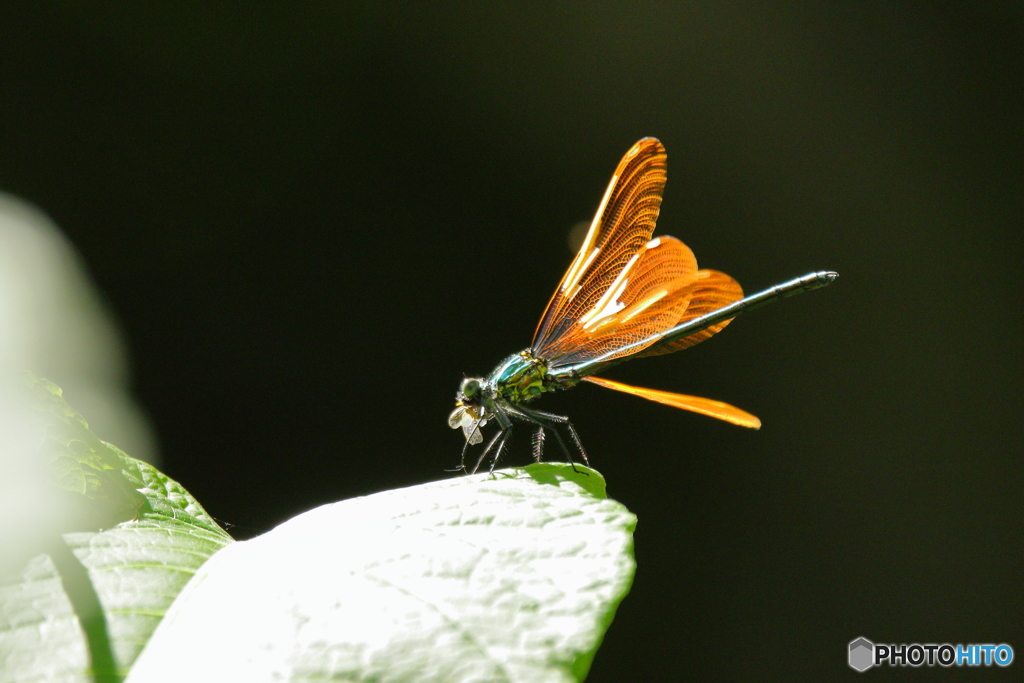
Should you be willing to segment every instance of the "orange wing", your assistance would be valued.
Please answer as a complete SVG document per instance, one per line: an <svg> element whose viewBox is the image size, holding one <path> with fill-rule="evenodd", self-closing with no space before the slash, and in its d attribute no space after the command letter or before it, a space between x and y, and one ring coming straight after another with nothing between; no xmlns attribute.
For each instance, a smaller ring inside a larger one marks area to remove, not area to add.
<svg viewBox="0 0 1024 683"><path fill-rule="evenodd" d="M583 316L591 312L618 280L621 273L651 239L658 215L666 179L667 155L661 143L653 138L644 138L636 143L621 160L611 180L580 250L552 297L538 324L531 347L538 356L548 358L557 356L558 343Z"/></svg>
<svg viewBox="0 0 1024 683"><path fill-rule="evenodd" d="M581 248L555 292L535 331L532 353L551 362L552 369L601 358L601 369L631 356L653 355L671 352L699 343L724 328L728 321L666 344L658 344L658 336L679 324L743 298L742 289L732 278L716 271L698 270L692 251L675 237L663 236L652 239L666 178L666 153L660 142L653 138L643 138L627 152L616 169Z"/></svg>
<svg viewBox="0 0 1024 683"><path fill-rule="evenodd" d="M675 325L688 309L693 292L692 285L697 276L696 260L688 247L676 238L665 236L650 240L627 264L601 298L557 339L546 347L542 357L550 358L555 366L585 361L606 354L615 357L615 351L627 345L649 338L655 340L657 335ZM637 353L637 346L623 353L627 355Z"/></svg>
<svg viewBox="0 0 1024 683"><path fill-rule="evenodd" d="M672 325L675 326L711 312L742 299L743 291L739 283L726 274L712 270L702 270L697 272L688 306L683 315ZM659 345L637 352L635 357L640 357L670 353L690 347L705 340L724 329L732 321L730 319L664 345Z"/></svg>
<svg viewBox="0 0 1024 683"><path fill-rule="evenodd" d="M585 377L584 380L607 388L638 396L656 402L723 420L741 426L756 429L760 428L761 424L760 420L755 416L731 405L710 399L643 388L628 385L597 377Z"/></svg>

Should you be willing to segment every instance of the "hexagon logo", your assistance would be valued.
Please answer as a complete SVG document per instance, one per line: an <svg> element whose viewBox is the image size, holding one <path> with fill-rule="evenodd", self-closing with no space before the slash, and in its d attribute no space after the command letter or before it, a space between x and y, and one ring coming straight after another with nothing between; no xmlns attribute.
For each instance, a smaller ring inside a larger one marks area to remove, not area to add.
<svg viewBox="0 0 1024 683"><path fill-rule="evenodd" d="M849 643L849 647L848 660L849 666L860 672L862 672L873 666L873 656L874 644L870 641L862 637L860 637Z"/></svg>

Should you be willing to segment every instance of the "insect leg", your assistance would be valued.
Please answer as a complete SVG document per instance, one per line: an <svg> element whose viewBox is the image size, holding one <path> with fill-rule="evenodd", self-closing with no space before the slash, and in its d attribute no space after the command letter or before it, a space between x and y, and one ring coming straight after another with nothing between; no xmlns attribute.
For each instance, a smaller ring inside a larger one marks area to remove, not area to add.
<svg viewBox="0 0 1024 683"><path fill-rule="evenodd" d="M543 426L541 424L533 435L532 440L532 444L533 458L535 462L539 462L542 460L545 437L545 431Z"/></svg>
<svg viewBox="0 0 1024 683"><path fill-rule="evenodd" d="M498 445L489 470L492 474L505 448L509 441L512 431L512 427L511 423L508 429L501 431L502 438Z"/></svg>
<svg viewBox="0 0 1024 683"><path fill-rule="evenodd" d="M506 410L512 415L527 422L538 425L541 428L549 429L554 435L574 471L579 472L575 468L574 462L571 454L558 430L555 426L555 423L564 424L568 422L567 418L561 416L557 416L545 413L541 413L525 409L520 406L506 406ZM581 450L585 460L587 456ZM548 418L557 418L557 420L553 419Z"/></svg>
<svg viewBox="0 0 1024 683"><path fill-rule="evenodd" d="M461 471L466 472L465 457L473 434L479 434L480 432L479 421L474 427L469 437L466 438L461 450L460 461L460 466L457 468L447 469L444 471L454 472Z"/></svg>
<svg viewBox="0 0 1024 683"><path fill-rule="evenodd" d="M511 429L511 425L507 428L500 428L490 440L473 467L469 472L471 474L475 474L480 465L484 460L487 455L493 448L498 440L502 438L502 446L504 443L504 439L507 439L507 434Z"/></svg>
<svg viewBox="0 0 1024 683"><path fill-rule="evenodd" d="M511 437L513 425L507 411L507 405L503 402L495 402L493 409L493 413L500 428L500 432L503 436L498 445L489 471L493 473L495 467ZM481 462L478 460L477 468Z"/></svg>
<svg viewBox="0 0 1024 683"><path fill-rule="evenodd" d="M589 466L589 461L585 450L574 426L568 418L568 417L542 411L520 408L521 411L535 418L542 418L554 424L559 424L565 426L585 463ZM554 428L549 426L553 432L558 433Z"/></svg>
<svg viewBox="0 0 1024 683"><path fill-rule="evenodd" d="M470 440L468 437L465 442L461 451L460 464L459 470L466 471L465 457L469 444ZM478 429L475 426L474 429Z"/></svg>

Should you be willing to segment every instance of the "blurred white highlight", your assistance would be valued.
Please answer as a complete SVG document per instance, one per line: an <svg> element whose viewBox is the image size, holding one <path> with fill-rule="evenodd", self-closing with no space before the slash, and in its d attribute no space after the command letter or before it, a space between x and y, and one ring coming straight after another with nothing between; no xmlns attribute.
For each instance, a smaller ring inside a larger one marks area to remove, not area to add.
<svg viewBox="0 0 1024 683"><path fill-rule="evenodd" d="M128 394L126 350L119 334L72 246L48 217L22 200L0 192L0 381L7 381L23 369L61 385L66 399L89 423L94 433L135 457L154 462L154 441L147 420ZM24 403L18 404L17 392L0 391L0 541L6 558L16 562L34 541L66 521L68 496L48 481L45 464L38 461L37 449L42 437ZM18 571L18 567L0 566L2 572Z"/></svg>

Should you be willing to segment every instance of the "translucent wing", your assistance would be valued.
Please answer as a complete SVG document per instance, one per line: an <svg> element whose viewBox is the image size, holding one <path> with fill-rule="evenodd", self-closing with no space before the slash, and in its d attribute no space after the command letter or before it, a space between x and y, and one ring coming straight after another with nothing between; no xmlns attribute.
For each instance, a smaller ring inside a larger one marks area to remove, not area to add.
<svg viewBox="0 0 1024 683"><path fill-rule="evenodd" d="M649 338L654 341L657 335L675 325L688 309L693 292L693 284L697 276L697 265L691 250L675 237L666 236L652 239L628 262L602 296L595 304L542 351L553 367L584 361L609 353L614 357L614 352L624 346ZM638 347L632 347L626 354L636 353Z"/></svg>
<svg viewBox="0 0 1024 683"><path fill-rule="evenodd" d="M743 288L731 277L721 272L713 270L701 270L696 273L696 278L691 287L691 295L686 310L673 326L683 323L721 308L743 298ZM634 357L641 357L669 353L690 347L705 340L724 329L732 319L711 326L701 331L665 344L657 344L636 353Z"/></svg>
<svg viewBox="0 0 1024 683"><path fill-rule="evenodd" d="M740 426L757 429L761 426L760 420L755 416L731 405L710 399L661 391L632 386L597 377L585 377L584 380L607 388L638 396L656 402L723 420Z"/></svg>
<svg viewBox="0 0 1024 683"><path fill-rule="evenodd" d="M461 428L468 443L474 445L482 442L482 428L487 424L488 419L480 416L478 411L471 406L458 405L450 415L448 420L450 428L457 429Z"/></svg>
<svg viewBox="0 0 1024 683"><path fill-rule="evenodd" d="M557 348L567 348L558 343L583 316L600 312L598 305L612 287L621 284L619 276L651 239L660 208L666 177L666 152L661 143L653 138L644 138L635 144L621 160L610 182L581 248L552 297L538 324L531 347L536 355L543 358L557 357Z"/></svg>

